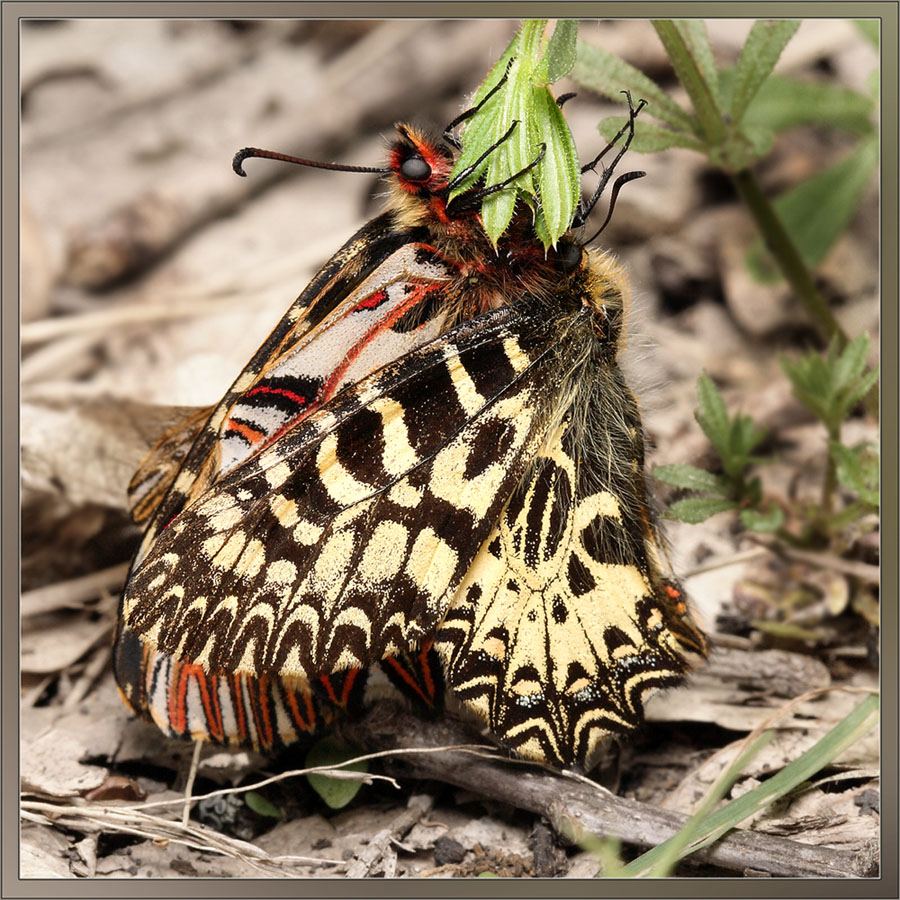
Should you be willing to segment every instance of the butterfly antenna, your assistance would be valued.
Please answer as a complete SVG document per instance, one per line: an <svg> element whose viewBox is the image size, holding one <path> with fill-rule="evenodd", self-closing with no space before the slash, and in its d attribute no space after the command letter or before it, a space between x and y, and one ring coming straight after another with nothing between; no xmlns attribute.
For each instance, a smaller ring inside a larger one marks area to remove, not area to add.
<svg viewBox="0 0 900 900"><path fill-rule="evenodd" d="M627 138L609 167L605 167L599 183L587 205L581 205L573 221L573 227L580 227L584 224L601 196L613 174L616 167L628 149L634 137L634 124L637 116L646 105L646 101L642 99L634 108L630 91L622 91L626 96L629 109L629 120L591 162L581 168L582 174L588 171L593 171L604 155L612 149L620 138L627 133Z"/></svg>
<svg viewBox="0 0 900 900"><path fill-rule="evenodd" d="M245 178L247 173L243 170L243 161L249 158L263 158L283 161L316 168L339 171L362 173L383 174L390 172L390 168L384 168L348 165L333 163L327 163L256 148L245 148L238 151L234 156L232 166L236 174Z"/></svg>
<svg viewBox="0 0 900 900"><path fill-rule="evenodd" d="M605 220L599 230L588 240L583 243L589 244L599 236L606 228L612 217L618 195L622 186L627 183L645 176L647 172L639 171L635 171L621 175L614 183L610 199L609 209Z"/></svg>
<svg viewBox="0 0 900 900"><path fill-rule="evenodd" d="M449 123L444 130L443 135L444 139L458 149L462 149L459 139L452 132L459 125L478 112L497 92L506 82L515 57L511 57L508 62L503 76L497 83L482 99L479 103L462 113Z"/></svg>

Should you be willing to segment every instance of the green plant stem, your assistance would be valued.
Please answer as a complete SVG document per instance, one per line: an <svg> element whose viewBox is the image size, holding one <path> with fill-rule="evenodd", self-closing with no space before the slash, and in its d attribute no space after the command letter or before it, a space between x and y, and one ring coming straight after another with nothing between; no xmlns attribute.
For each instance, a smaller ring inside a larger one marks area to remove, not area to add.
<svg viewBox="0 0 900 900"><path fill-rule="evenodd" d="M826 343L836 336L839 352L847 345L848 339L824 299L816 288L809 272L794 244L750 169L744 169L731 176L740 196L751 213L763 239L776 261L782 273L802 303Z"/></svg>
<svg viewBox="0 0 900 900"><path fill-rule="evenodd" d="M826 535L828 531L827 523L832 514L834 497L837 487L837 470L835 461L831 452L826 453L826 468L823 483L820 518ZM840 442L841 426L839 422L836 427L828 427L829 442Z"/></svg>
<svg viewBox="0 0 900 900"><path fill-rule="evenodd" d="M811 320L827 344L833 338L837 339L839 353L849 343L849 339L833 315L827 303L816 288L810 273L768 199L762 191L752 171L744 169L731 175L732 179L743 201L752 215L760 233L783 275L799 298ZM878 388L875 384L863 400L868 413L877 419L879 415Z"/></svg>

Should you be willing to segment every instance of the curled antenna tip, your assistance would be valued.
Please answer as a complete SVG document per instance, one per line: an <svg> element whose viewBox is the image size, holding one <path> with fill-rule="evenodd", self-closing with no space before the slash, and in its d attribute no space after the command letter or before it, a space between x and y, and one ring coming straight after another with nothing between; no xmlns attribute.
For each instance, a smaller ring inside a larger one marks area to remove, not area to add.
<svg viewBox="0 0 900 900"><path fill-rule="evenodd" d="M243 170L243 164L244 160L256 154L252 148L243 148L235 153L232 162L232 167L235 173L241 177L247 177L247 173Z"/></svg>

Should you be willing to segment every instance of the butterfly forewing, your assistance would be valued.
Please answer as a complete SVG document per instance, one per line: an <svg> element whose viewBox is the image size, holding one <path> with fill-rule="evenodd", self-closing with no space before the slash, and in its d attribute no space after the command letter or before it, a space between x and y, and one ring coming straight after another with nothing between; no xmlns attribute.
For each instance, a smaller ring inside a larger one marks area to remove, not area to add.
<svg viewBox="0 0 900 900"><path fill-rule="evenodd" d="M390 265L390 259L406 245L422 237L421 229L400 229L394 226L391 215L386 213L368 223L335 254L294 302L219 403L215 407L182 463L164 498L159 501L135 559L135 565L144 558L158 535L188 503L196 499L223 474L222 455L233 465L238 463L242 453L235 451L235 440L224 451L222 442L234 418L230 412L239 403L250 404L246 394L260 381L265 371L290 358L292 349L380 267L386 265L386 281L396 281L399 267ZM245 440L243 452L256 450L274 435L253 426L261 423L254 421L248 427L247 439L251 429L254 440ZM303 403L294 402L294 414L300 416L316 399L300 393ZM292 416L272 404L277 411L272 418L281 420L278 426L283 426ZM372 293L379 291L379 286L372 285Z"/></svg>
<svg viewBox="0 0 900 900"><path fill-rule="evenodd" d="M262 673L310 677L368 665L394 653L414 651L437 626L457 585L539 444L554 395L548 388L553 354L550 329L533 315L502 310L463 325L347 390L222 481L163 532L130 582L123 606L126 624L169 655L199 663L213 672ZM190 557L177 551L185 545L195 549Z"/></svg>

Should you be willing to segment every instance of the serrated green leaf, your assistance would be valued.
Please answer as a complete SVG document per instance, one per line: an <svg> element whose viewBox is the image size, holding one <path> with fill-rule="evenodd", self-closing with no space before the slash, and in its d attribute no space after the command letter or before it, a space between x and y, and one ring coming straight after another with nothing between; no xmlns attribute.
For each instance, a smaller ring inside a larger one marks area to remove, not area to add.
<svg viewBox="0 0 900 900"><path fill-rule="evenodd" d="M641 99L647 100L647 114L689 134L696 134L696 126L690 115L683 110L659 87L639 70L613 54L578 40L576 62L570 74L575 82L616 102L625 103L622 90L630 90L635 104Z"/></svg>
<svg viewBox="0 0 900 900"><path fill-rule="evenodd" d="M673 68L690 98L699 128L697 133L712 147L720 145L726 137L726 127L717 101L718 93L718 79L708 80L708 64L702 46L702 39L698 39L696 29L688 23L669 20L652 20L652 24L665 49ZM705 39L705 23L702 31Z"/></svg>
<svg viewBox="0 0 900 900"><path fill-rule="evenodd" d="M245 796L245 802L248 807L258 815L266 817L279 819L283 817L283 812L275 805L258 792L250 791Z"/></svg>
<svg viewBox="0 0 900 900"><path fill-rule="evenodd" d="M368 763L364 761L344 766L343 763L360 755L360 750L331 737L326 737L316 742L306 754L305 767L312 768L326 766L346 769L359 772L368 772ZM363 784L360 780L339 779L316 773L311 773L306 776L310 785L330 808L341 809L351 802Z"/></svg>
<svg viewBox="0 0 900 900"><path fill-rule="evenodd" d="M869 347L868 335L862 334L848 343L832 365L834 388L839 391L853 384L862 374L865 368Z"/></svg>
<svg viewBox="0 0 900 900"><path fill-rule="evenodd" d="M737 458L743 462L748 458L750 453L766 436L766 431L758 427L751 416L738 412L731 421L729 440L730 455Z"/></svg>
<svg viewBox="0 0 900 900"><path fill-rule="evenodd" d="M877 136L873 135L861 142L860 146L848 157L777 198L774 203L777 214L807 266L814 268L822 261L830 248L852 218L877 166L878 154ZM752 273L763 278L773 269L761 260L767 253L759 239L747 255Z"/></svg>
<svg viewBox="0 0 900 900"><path fill-rule="evenodd" d="M672 147L680 147L704 152L704 146L699 140L681 132L639 119L635 124L635 136L629 147L629 152L634 151L641 153L657 152ZM612 139L629 120L625 117L614 116L606 118L597 126L601 135L608 141Z"/></svg>
<svg viewBox="0 0 900 900"><path fill-rule="evenodd" d="M687 523L694 524L704 521L714 515L737 508L737 504L733 501L720 498L692 497L677 501L670 506L667 512L668 517L678 519Z"/></svg>
<svg viewBox="0 0 900 900"><path fill-rule="evenodd" d="M779 505L772 503L768 511L763 511L751 509L740 510L739 517L745 528L751 531L769 533L777 531L784 524L784 513Z"/></svg>
<svg viewBox="0 0 900 900"><path fill-rule="evenodd" d="M504 189L485 198L481 211L484 230L495 245L509 226L519 199L541 210L540 237L548 245L554 243L570 226L580 194L580 168L573 140L560 110L547 86L549 49L545 36L546 20L527 20L475 95L475 104L506 78L484 107L469 119L463 131L464 148L453 169L452 178L469 168L476 167L451 193L452 198L469 189L483 176L485 188L503 184L518 173L522 173ZM565 39L560 37L557 50L564 49ZM529 169L540 156L541 162ZM574 41L574 33L566 40Z"/></svg>
<svg viewBox="0 0 900 900"><path fill-rule="evenodd" d="M856 404L862 400L877 383L879 376L879 371L876 369L868 372L860 378L858 382L848 390L844 398L844 417L848 414Z"/></svg>
<svg viewBox="0 0 900 900"><path fill-rule="evenodd" d="M676 20L675 25L681 35L690 54L702 76L717 107L721 108L720 104L719 83L719 74L715 64L714 57L705 22L701 19Z"/></svg>
<svg viewBox="0 0 900 900"><path fill-rule="evenodd" d="M879 492L879 460L878 455L870 444L863 443L850 448L832 440L829 444L829 451L834 461L837 479L842 486L856 493L862 501L878 509L880 501Z"/></svg>
<svg viewBox="0 0 900 900"><path fill-rule="evenodd" d="M558 21L550 40L547 50L548 79L549 83L553 83L568 74L571 70L575 63L577 50L577 37L578 25L577 20L563 19Z"/></svg>
<svg viewBox="0 0 900 900"><path fill-rule="evenodd" d="M496 878L500 877L495 873L490 871L484 871L479 873L476 877L483 878Z"/></svg>
<svg viewBox="0 0 900 900"><path fill-rule="evenodd" d="M539 241L546 247L550 246L553 242L551 238L549 230L545 221L542 209L539 208L535 210L534 227L535 233Z"/></svg>
<svg viewBox="0 0 900 900"><path fill-rule="evenodd" d="M724 495L727 493L728 487L726 481L712 473L694 466L683 464L654 466L653 471L654 477L666 484L681 488Z"/></svg>
<svg viewBox="0 0 900 900"><path fill-rule="evenodd" d="M534 121L540 121L544 127L542 133L532 136L532 145L542 141L546 143L545 155L536 170L544 222L552 245L567 231L571 224L580 195L580 166L574 141L559 106L548 89L541 86L534 86L533 91L535 114Z"/></svg>
<svg viewBox="0 0 900 900"><path fill-rule="evenodd" d="M750 103L766 79L770 75L784 48L799 26L799 20L761 20L755 22L742 49L741 55L735 70L731 93L731 117L734 122L740 122Z"/></svg>
<svg viewBox="0 0 900 900"><path fill-rule="evenodd" d="M720 455L727 452L729 444L730 428L730 423L727 411L722 397L711 378L703 372L698 381L698 390L699 408L696 413L696 417L700 426Z"/></svg>

